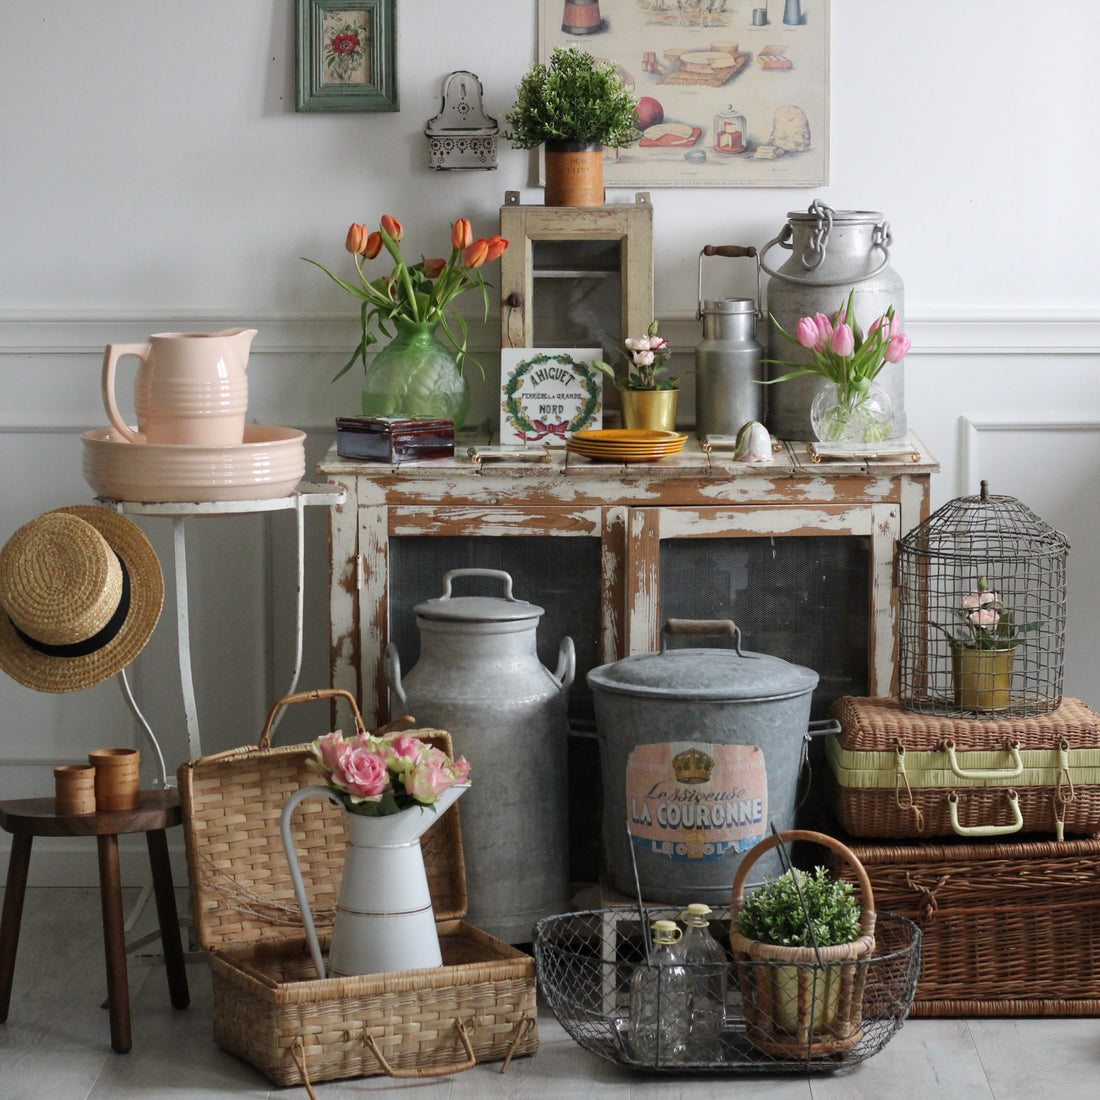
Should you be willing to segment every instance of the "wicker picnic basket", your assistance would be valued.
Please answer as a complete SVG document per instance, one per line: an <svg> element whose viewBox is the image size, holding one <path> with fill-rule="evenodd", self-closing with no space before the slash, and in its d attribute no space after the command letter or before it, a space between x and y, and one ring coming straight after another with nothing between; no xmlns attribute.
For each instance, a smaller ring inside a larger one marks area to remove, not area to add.
<svg viewBox="0 0 1100 1100"><path fill-rule="evenodd" d="M826 740L831 805L838 822L849 835L863 837L989 837L1013 833L1045 834L1059 840L1068 835L1100 834L1100 715L1078 699L1065 699L1057 709L1044 715L998 719L962 719L919 714L903 709L896 700L843 697L832 706L841 731Z"/></svg>
<svg viewBox="0 0 1100 1100"><path fill-rule="evenodd" d="M1100 1016L1100 838L1062 841L1036 840L996 843L970 841L866 844L847 841L872 882L877 905L912 919L922 929L922 962L912 1016ZM855 881L844 860L832 861L834 872Z"/></svg>
<svg viewBox="0 0 1100 1100"><path fill-rule="evenodd" d="M386 1073L394 1077L441 1076L482 1062L505 1060L538 1050L534 959L465 922L466 896L458 807L451 807L421 839L444 963L439 967L353 977L318 979L304 936L280 832L281 808L292 793L317 781L305 764L311 754L307 745L271 748L270 732L275 715L285 704L339 696L347 699L362 730L356 700L347 692L327 689L290 695L275 702L258 744L187 762L178 769L196 938L209 953L214 993L214 1040L254 1065L279 1086ZM296 812L294 832L302 874L323 946L339 891L346 841L343 812L327 800L310 798ZM440 730L414 730L416 735L451 753L450 736Z"/></svg>

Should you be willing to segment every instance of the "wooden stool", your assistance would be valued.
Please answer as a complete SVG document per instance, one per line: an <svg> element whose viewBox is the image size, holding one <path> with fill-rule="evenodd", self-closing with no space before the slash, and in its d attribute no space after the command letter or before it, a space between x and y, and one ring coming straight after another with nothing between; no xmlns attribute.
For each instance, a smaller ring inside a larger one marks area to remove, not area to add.
<svg viewBox="0 0 1100 1100"><path fill-rule="evenodd" d="M0 801L0 827L13 836L0 928L0 1023L7 1020L33 836L96 836L98 845L100 884L112 1049L122 1054L132 1047L123 908L118 849L118 834L146 833L164 959L172 1006L182 1009L189 1005L189 992L165 830L182 823L178 793L172 790L142 791L139 809L78 815L57 813L54 798Z"/></svg>

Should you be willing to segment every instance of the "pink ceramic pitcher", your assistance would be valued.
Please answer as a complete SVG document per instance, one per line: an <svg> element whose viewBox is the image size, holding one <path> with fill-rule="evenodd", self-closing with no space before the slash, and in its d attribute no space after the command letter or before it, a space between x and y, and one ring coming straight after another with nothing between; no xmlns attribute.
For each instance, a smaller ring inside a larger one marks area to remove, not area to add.
<svg viewBox="0 0 1100 1100"><path fill-rule="evenodd" d="M112 426L123 439L133 443L153 443L215 445L240 445L243 441L248 395L246 370L250 346L257 329L233 329L212 333L163 333L151 335L147 343L107 345L102 368L103 402ZM115 371L120 356L135 355L140 361L134 390L138 432L128 426L119 411L115 397Z"/></svg>

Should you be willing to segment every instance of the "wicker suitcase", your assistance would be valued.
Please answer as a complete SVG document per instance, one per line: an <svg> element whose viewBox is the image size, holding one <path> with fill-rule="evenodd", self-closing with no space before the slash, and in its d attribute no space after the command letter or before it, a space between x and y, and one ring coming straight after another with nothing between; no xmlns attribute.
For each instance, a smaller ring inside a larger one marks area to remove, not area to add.
<svg viewBox="0 0 1100 1100"><path fill-rule="evenodd" d="M1062 842L1025 840L1003 843L958 841L947 843L869 844L845 840L863 865L873 888L877 908L911 918L922 930L921 968L911 1016L1100 1016L1100 839L1077 839ZM855 881L847 862L831 859L833 872Z"/></svg>
<svg viewBox="0 0 1100 1100"><path fill-rule="evenodd" d="M1079 700L1066 699L1056 711L1037 717L987 721L934 717L904 711L895 700L845 697L833 705L841 730L826 740L832 810L845 832L858 837L991 837L1017 833L1047 835L1061 841L1067 835L1100 834L1100 716Z"/></svg>
<svg viewBox="0 0 1100 1100"><path fill-rule="evenodd" d="M196 937L209 954L214 991L214 1039L219 1045L253 1064L279 1086L385 1073L395 1077L436 1076L538 1050L534 959L460 919L467 908L457 805L427 831L422 842L444 963L441 967L344 978L318 979L307 948L280 833L280 815L287 798L301 787L316 783L316 773L307 769L308 746L269 747L272 720L282 704L340 695L356 706L349 693L325 690L289 696L276 702L258 744L187 762L178 769ZM318 933L330 922L339 891L346 841L343 812L325 799L311 799L302 805L295 839ZM414 731L450 752L449 737L440 731Z"/></svg>

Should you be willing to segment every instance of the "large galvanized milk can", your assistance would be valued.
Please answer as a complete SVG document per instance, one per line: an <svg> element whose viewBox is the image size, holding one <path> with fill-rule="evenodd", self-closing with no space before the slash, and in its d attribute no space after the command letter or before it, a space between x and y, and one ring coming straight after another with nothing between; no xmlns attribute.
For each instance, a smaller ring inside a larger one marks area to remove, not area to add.
<svg viewBox="0 0 1100 1100"><path fill-rule="evenodd" d="M891 229L881 213L835 210L816 200L805 213L790 212L782 231L759 252L760 268L770 277L766 291L766 311L792 336L801 317L822 313L831 318L843 305L851 291L856 319L863 331L892 304L900 323L904 321L904 296L902 280L890 266ZM767 426L774 437L791 440L814 440L809 408L825 381L814 375L805 375L768 386ZM906 431L903 364L886 364L877 379L890 395L895 413L894 434L901 437ZM810 361L809 352L787 341L769 323L766 358L797 363ZM780 267L768 266L768 253L777 245L792 253ZM767 378L778 378L788 370L769 363Z"/></svg>
<svg viewBox="0 0 1100 1100"><path fill-rule="evenodd" d="M741 650L739 631L731 621L672 621L666 624L660 653L638 654L590 671L586 677L593 691L603 779L604 810L602 831L605 858L616 890L635 897L634 864L642 898L653 902L728 904L732 882L744 854L767 835L773 822L780 831L793 829L799 779L807 737L812 693L819 680L816 672L772 656ZM665 635L672 633L720 633L734 637L734 648L667 648ZM773 852L760 861L760 874L779 873L777 858Z"/></svg>
<svg viewBox="0 0 1100 1100"><path fill-rule="evenodd" d="M697 318L703 320L703 340L695 349L696 435L700 438L710 435L735 435L744 424L751 421L763 422L767 386L763 385L762 349L756 338L757 307L752 298L704 299L702 269L704 256L733 256L756 257L756 249L752 247L707 245L701 250L699 260L699 301Z"/></svg>
<svg viewBox="0 0 1100 1100"><path fill-rule="evenodd" d="M452 570L444 576L442 596L415 606L421 644L420 659L403 679L396 647L386 647L386 676L397 705L392 710L412 714L419 725L444 729L452 735L455 752L465 756L471 766L471 789L464 797L461 813L468 896L468 920L511 944L530 942L532 925L540 918L563 911L568 902L567 693L575 672L574 645L568 636L561 641L558 667L552 674L537 657L536 631L544 609L513 597L511 576L505 571L473 568ZM452 580L461 577L488 577L503 583L503 597L452 597Z"/></svg>

